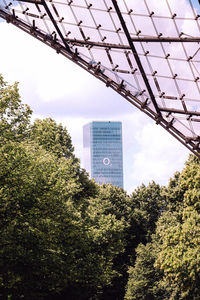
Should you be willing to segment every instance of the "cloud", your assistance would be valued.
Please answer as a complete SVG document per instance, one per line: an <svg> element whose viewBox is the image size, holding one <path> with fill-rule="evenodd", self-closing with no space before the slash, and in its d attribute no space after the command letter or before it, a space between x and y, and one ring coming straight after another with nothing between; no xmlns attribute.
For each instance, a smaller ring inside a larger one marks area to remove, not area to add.
<svg viewBox="0 0 200 300"><path fill-rule="evenodd" d="M4 69L7 77L12 80L22 79L23 90L26 90L24 82L28 82L32 77L34 80L34 85L32 88L37 96L45 102L49 102L67 95L70 97L75 93L81 95L85 86L88 86L88 80L89 74L81 70L77 66L60 55L57 54L45 45L13 26L5 23L0 23L0 30L1 38L7 47L2 47L1 52L2 59L1 60L1 69ZM79 75L77 79L77 70L79 70ZM28 92L32 86L28 85ZM12 72L10 74L10 68L12 68ZM13 45L15 45L15 49L13 49ZM93 87L87 92L91 91ZM28 76L29 80L26 80ZM28 93L29 97L30 93Z"/></svg>
<svg viewBox="0 0 200 300"><path fill-rule="evenodd" d="M172 177L175 172L182 169L183 165L187 158L189 154L189 150L188 150L161 127L153 123L149 123L137 131L136 137L136 141L139 148L137 152L133 156L133 162L132 169L135 171L132 175L132 181L136 187L135 183L140 182L147 184L152 180L162 185L166 185L170 177Z"/></svg>
<svg viewBox="0 0 200 300"><path fill-rule="evenodd" d="M53 50L10 24L0 23L0 35L4 45L1 49L0 65L2 73L9 82L19 81L20 92L24 101L29 104L37 114L60 116L87 116L93 118L106 116L108 118L119 114L130 114L130 104L123 99L116 93L85 71L64 57L55 53ZM12 45L16 45L14 51Z"/></svg>

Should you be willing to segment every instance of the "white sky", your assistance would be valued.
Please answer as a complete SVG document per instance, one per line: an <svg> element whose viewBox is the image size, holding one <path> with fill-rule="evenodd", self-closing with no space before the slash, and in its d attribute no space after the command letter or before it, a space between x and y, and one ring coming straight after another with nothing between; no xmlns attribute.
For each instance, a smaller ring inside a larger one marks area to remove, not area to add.
<svg viewBox="0 0 200 300"><path fill-rule="evenodd" d="M167 184L169 178L173 175L176 170L181 170L189 153L187 149L172 137L163 129L117 94L88 73L77 66L38 41L11 25L0 21L0 34L1 38L0 59L0 71L8 83L19 82L20 93L22 97L22 101L30 105L34 112L34 117L44 118L51 117L66 126L71 136L75 150L76 155L82 160L83 155L82 140L82 126L85 124L94 120L110 120L121 121L123 125L123 146L124 168L124 188L130 193L135 188L143 183L147 184L153 180L161 184Z"/></svg>

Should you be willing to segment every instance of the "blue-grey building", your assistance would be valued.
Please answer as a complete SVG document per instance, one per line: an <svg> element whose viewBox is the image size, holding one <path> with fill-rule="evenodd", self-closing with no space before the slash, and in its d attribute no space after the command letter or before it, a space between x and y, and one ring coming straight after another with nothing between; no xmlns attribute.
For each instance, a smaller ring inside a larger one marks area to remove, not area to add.
<svg viewBox="0 0 200 300"><path fill-rule="evenodd" d="M90 176L96 180L99 184L106 183L110 183L116 186L123 187L123 164L122 141L122 126L121 122L106 121L94 121L83 126L83 135L84 157L84 165L85 169L89 172Z"/></svg>

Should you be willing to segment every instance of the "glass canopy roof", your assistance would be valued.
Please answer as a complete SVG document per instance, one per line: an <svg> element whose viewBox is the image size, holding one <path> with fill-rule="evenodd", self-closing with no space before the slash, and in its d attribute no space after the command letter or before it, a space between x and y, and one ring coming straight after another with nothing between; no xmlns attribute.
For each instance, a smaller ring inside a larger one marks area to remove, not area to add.
<svg viewBox="0 0 200 300"><path fill-rule="evenodd" d="M163 127L200 158L200 3L196 0L86 0L28 0L24 1L0 0L0 17L20 28L54 49L83 68L120 94L127 100L145 113Z"/></svg>

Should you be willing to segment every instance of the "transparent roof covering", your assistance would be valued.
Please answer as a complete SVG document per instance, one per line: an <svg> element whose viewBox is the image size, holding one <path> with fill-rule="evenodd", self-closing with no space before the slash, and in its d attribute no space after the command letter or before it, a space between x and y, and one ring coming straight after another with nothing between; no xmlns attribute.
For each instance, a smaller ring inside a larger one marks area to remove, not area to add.
<svg viewBox="0 0 200 300"><path fill-rule="evenodd" d="M24 1L0 0L0 17L11 23L45 43L83 68L112 88L167 130L194 153L200 157L200 44L200 3L196 0L87 0L28 0Z"/></svg>

